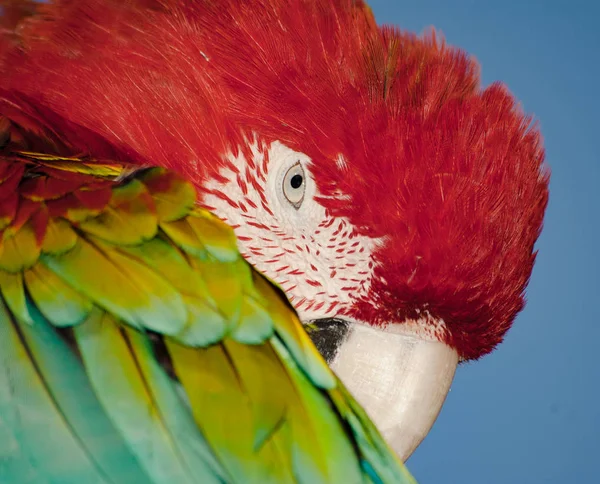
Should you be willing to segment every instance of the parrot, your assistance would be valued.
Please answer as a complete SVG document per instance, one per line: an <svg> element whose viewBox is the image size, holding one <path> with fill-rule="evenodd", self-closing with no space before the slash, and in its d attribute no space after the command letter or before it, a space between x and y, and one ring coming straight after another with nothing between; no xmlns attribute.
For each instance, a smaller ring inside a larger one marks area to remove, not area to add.
<svg viewBox="0 0 600 484"><path fill-rule="evenodd" d="M72 163L95 167L116 162L145 169L160 168L177 174L194 186L198 205L233 229L241 256L285 293L314 344L402 461L407 459L429 431L446 399L458 364L488 355L501 342L525 303L525 290L531 276L548 199L549 175L539 126L501 82L482 88L478 62L459 48L449 46L434 30L419 36L377 23L364 0L54 0L11 10L0 38L0 113L9 124L11 152L54 171ZM102 269L82 258L77 267L94 277L106 279ZM121 217L110 229L127 234L130 224ZM229 291L225 277L216 283L224 304ZM73 230L86 221L73 216ZM127 328L142 324L125 318ZM76 292L79 282L68 281ZM188 247L180 240L178 250Z"/></svg>

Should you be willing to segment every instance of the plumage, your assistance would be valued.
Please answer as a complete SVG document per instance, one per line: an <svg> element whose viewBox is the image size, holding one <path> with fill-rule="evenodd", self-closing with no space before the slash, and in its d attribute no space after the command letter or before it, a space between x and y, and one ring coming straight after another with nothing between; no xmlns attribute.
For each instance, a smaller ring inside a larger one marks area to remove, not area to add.
<svg viewBox="0 0 600 484"><path fill-rule="evenodd" d="M38 263L78 293L64 310L66 319L51 324L78 328L92 303L138 331L162 334L185 347L207 346L229 337L241 344L261 345L269 338L279 338L299 366L316 384L333 389L332 377L311 354L311 344L288 311L240 258L280 285L304 324L314 322L315 341L334 339L329 362L405 460L435 421L458 362L480 358L497 347L522 307L548 198L548 175L539 127L501 83L481 88L478 63L461 50L447 45L434 31L420 37L377 23L363 0L54 0L34 7L6 9L5 29L0 37L0 147L19 158L1 170L0 227L5 227L0 266L10 277L31 270L27 278L13 278L7 307L27 320L27 293L23 285L31 283L42 313L55 310L57 285L40 284ZM263 439L272 423L261 416L257 440ZM41 171L34 179L23 175L23 163ZM269 448L269 459L281 454L281 444ZM325 331L342 321L347 331ZM195 202L219 218L194 208Z"/></svg>
<svg viewBox="0 0 600 484"><path fill-rule="evenodd" d="M159 482L413 482L365 416L351 409L354 404L322 360L280 292L241 258L230 228L189 200L193 185L161 168L142 169L120 179L101 165L96 175L90 160L84 173L60 169L78 161L56 158L45 160L5 151L0 162L5 173L20 165L21 180L17 185L18 209L3 231L1 249L6 255L8 240L22 241L24 231L32 240L22 253L9 244L11 263L0 266L0 321L2 361L0 368L1 447L0 482L96 482L101 483ZM62 174L79 189L100 186L111 191L103 206L90 208L70 191L59 189ZM184 221L193 240L189 248L160 227ZM37 204L24 221L18 214L32 199ZM374 441L365 441L361 434L375 435ZM47 214L40 222L32 223L39 213Z"/></svg>

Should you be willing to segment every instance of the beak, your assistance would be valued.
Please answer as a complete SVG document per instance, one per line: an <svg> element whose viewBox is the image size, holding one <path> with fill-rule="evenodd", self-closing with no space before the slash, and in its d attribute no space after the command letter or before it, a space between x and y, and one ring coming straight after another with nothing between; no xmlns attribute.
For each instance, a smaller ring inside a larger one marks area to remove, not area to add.
<svg viewBox="0 0 600 484"><path fill-rule="evenodd" d="M436 340L429 340L417 335L408 326L394 325L392 331L387 328L376 328L365 324L330 318L312 321L309 335L331 367L366 411L389 444L403 461L407 459L428 433L439 413L450 387L459 359L457 352L447 345Z"/></svg>

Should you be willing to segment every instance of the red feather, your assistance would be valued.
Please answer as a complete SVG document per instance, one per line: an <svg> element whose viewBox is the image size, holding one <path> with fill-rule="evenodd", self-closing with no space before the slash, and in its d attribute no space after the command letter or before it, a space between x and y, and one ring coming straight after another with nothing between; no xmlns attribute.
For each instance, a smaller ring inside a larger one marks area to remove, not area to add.
<svg viewBox="0 0 600 484"><path fill-rule="evenodd" d="M323 205L334 215L348 217L360 233L385 238L387 244L374 255L380 263L369 296L357 304L352 315L375 324L426 314L444 320L448 331L442 336L466 358L476 358L490 351L502 338L523 305L523 293L534 263L533 247L540 231L547 198L548 177L539 132L502 85L479 88L478 65L461 51L446 46L433 33L421 38L378 25L361 1L274 0L62 1L44 8L44 16L27 20L19 29L18 43L3 54L3 78L0 82L0 111L18 123L30 138L50 139L58 152L89 153L96 157L162 165L182 172L202 188L203 179L216 175L224 151L244 146L244 136L259 132L262 142L277 139L310 156ZM334 163L340 154L348 161L347 168ZM336 190L348 197L335 197Z"/></svg>

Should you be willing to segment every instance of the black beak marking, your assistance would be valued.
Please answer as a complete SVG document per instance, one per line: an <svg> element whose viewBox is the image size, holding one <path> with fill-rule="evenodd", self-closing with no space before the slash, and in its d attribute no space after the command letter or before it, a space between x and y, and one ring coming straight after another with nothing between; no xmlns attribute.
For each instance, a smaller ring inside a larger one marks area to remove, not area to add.
<svg viewBox="0 0 600 484"><path fill-rule="evenodd" d="M350 328L350 322L341 319L331 318L312 320L307 328L308 334L317 348L329 365L333 362L342 344L349 336Z"/></svg>

